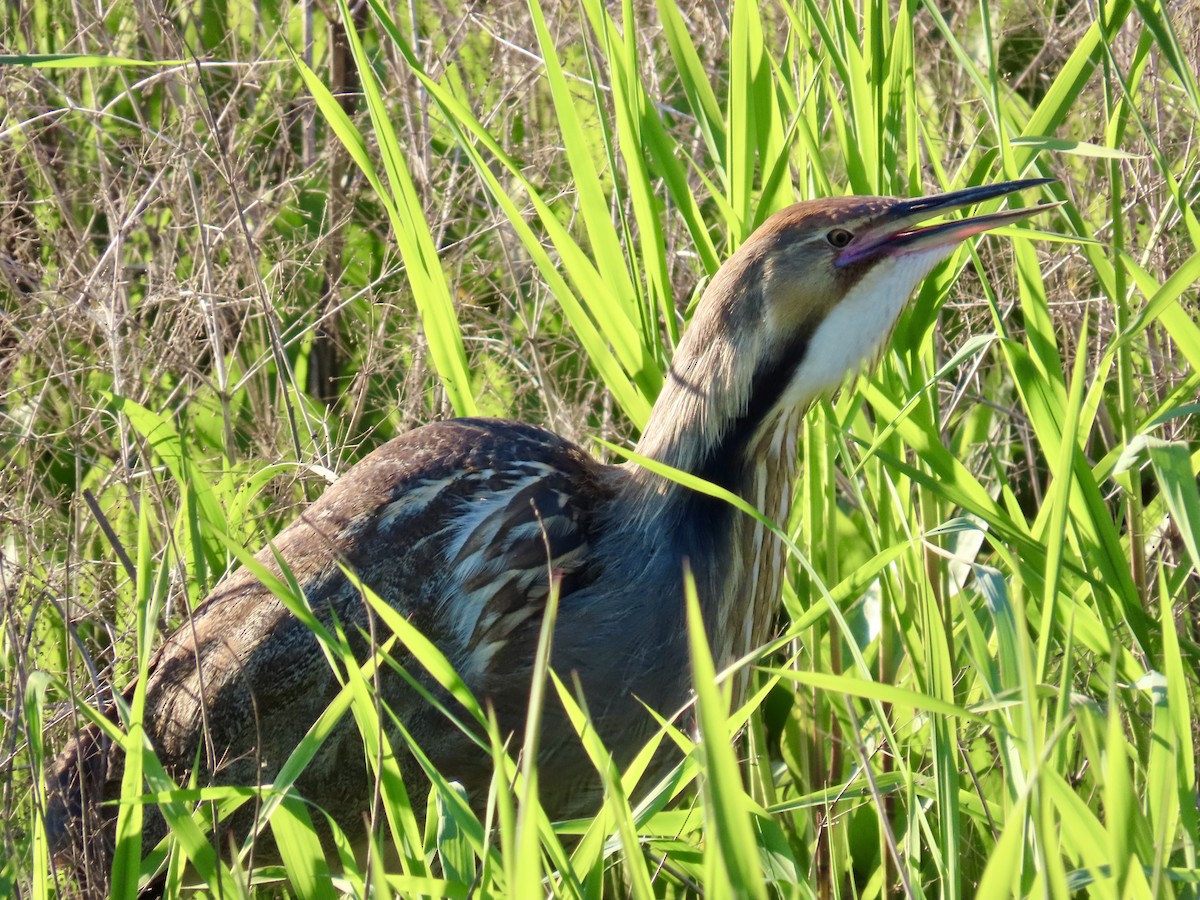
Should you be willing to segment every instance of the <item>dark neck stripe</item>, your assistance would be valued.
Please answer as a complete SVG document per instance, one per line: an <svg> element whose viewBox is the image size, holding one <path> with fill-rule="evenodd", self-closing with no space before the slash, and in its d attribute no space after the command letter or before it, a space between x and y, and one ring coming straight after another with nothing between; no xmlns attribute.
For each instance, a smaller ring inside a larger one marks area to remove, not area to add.
<svg viewBox="0 0 1200 900"><path fill-rule="evenodd" d="M811 332L805 329L798 332L778 353L763 361L754 374L747 408L738 416L726 424L720 438L709 449L696 474L709 481L736 492L741 488L748 461L746 456L751 441L779 402L807 353Z"/></svg>
<svg viewBox="0 0 1200 900"><path fill-rule="evenodd" d="M777 353L763 362L754 374L748 405L744 412L727 422L718 441L711 446L695 474L752 502L751 485L756 462L748 457L755 437L771 415L777 413L777 406L808 350L811 333L805 328ZM737 518L745 515L728 501L686 489L678 493L673 509L674 519L670 532L673 536L673 551L677 557L690 559L703 598L705 584L711 596L720 590L717 585L734 551L729 544ZM790 490L790 485L776 485L773 490Z"/></svg>

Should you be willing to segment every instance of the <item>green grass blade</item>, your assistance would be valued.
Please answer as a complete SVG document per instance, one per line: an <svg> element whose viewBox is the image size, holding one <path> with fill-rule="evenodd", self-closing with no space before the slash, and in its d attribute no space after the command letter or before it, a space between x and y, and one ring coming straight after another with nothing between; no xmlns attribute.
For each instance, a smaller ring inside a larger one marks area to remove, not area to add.
<svg viewBox="0 0 1200 900"><path fill-rule="evenodd" d="M704 783L706 830L712 847L707 855L707 870L720 878L725 891L743 897L766 898L766 892L757 858L756 847L747 798L741 780L735 754L729 743L727 700L717 679L705 633L694 581L688 572L685 577L687 599L689 643L696 693L697 714L703 738L702 747L705 776ZM721 890L715 882L710 889Z"/></svg>
<svg viewBox="0 0 1200 900"><path fill-rule="evenodd" d="M292 888L296 896L305 900L332 900L336 896L322 847L316 835L312 820L303 804L298 798L290 797L284 800L271 819L271 828Z"/></svg>

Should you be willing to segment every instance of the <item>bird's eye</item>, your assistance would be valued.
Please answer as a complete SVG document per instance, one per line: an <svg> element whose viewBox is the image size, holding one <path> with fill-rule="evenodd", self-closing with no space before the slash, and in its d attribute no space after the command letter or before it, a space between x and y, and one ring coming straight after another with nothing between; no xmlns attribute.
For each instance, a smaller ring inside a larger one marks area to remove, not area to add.
<svg viewBox="0 0 1200 900"><path fill-rule="evenodd" d="M853 234L847 230L838 228L830 231L826 234L826 239L831 246L838 249L846 247L853 239Z"/></svg>

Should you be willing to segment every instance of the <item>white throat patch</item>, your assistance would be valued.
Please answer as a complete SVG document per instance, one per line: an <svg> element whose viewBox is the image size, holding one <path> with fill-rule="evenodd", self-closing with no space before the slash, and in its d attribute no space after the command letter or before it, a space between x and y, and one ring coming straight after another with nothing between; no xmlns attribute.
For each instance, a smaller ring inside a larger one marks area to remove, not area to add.
<svg viewBox="0 0 1200 900"><path fill-rule="evenodd" d="M782 401L783 408L807 402L838 387L848 373L856 373L863 363L873 358L890 335L897 319L916 286L940 260L948 256L954 246L934 248L921 253L906 254L878 263L856 283L844 299L834 307L813 334L803 363L796 371Z"/></svg>

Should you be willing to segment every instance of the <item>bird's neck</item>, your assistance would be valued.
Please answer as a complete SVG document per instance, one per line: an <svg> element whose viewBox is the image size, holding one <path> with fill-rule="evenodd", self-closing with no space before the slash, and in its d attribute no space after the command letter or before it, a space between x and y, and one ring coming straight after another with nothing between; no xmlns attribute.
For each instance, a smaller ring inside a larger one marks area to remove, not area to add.
<svg viewBox="0 0 1200 900"><path fill-rule="evenodd" d="M760 348L737 346L725 321L693 323L677 349L661 392L635 450L636 454L726 488L754 505L763 490L770 496L775 478L786 479L774 486L787 487L794 472L787 466L766 465L786 445L793 448L801 416L813 398L798 395L792 385L795 370L806 351L807 334L777 354L779 363L763 368ZM635 465L630 472L646 489L666 499L695 493Z"/></svg>
<svg viewBox="0 0 1200 900"><path fill-rule="evenodd" d="M786 527L796 467L798 431L806 403L780 408L783 386L756 384L755 373L738 369L748 363L711 331L709 341L692 329L677 351L670 374L636 450L637 454L703 479L735 493L781 527ZM784 563L782 543L763 524L725 500L710 497L633 463L628 468L631 488L641 494L639 508L656 511L650 528L668 539L676 557L686 558L695 576L710 641L718 665L726 665L766 642L779 597Z"/></svg>

